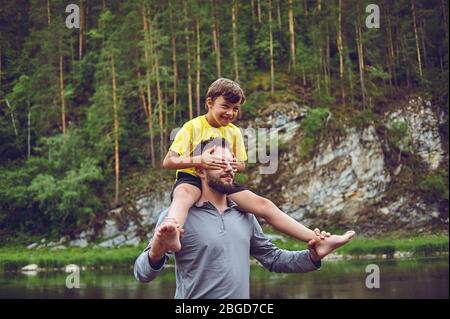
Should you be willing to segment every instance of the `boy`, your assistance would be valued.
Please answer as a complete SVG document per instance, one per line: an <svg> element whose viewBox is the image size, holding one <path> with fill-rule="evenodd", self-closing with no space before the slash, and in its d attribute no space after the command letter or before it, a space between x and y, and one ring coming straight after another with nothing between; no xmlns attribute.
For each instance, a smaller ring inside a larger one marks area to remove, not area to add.
<svg viewBox="0 0 450 319"><path fill-rule="evenodd" d="M177 169L177 179L173 187L171 195L172 200L168 213L168 220L175 221L166 225L162 231L167 233L170 238L170 249L175 252L180 251L181 247L179 238L182 233L181 229L186 219L189 210L199 199L201 195L201 183L196 172L196 167L202 167L206 169L220 168L227 165L224 159L214 155L215 148L210 149L202 155L192 153L195 147L203 141L217 137L223 137L230 145L235 157L231 164L235 172L245 170L245 163L247 157L241 131L232 123L237 117L240 106L245 100L244 92L236 82L219 77L209 88L206 97L207 114L188 121L177 134L163 162L163 167L169 169ZM317 244L317 252L321 255L325 255L346 243L354 236L353 230L341 236L332 235L328 233L310 230L280 210L269 200L259 196L241 186L235 184L227 196L237 204L241 211L250 212L264 219L276 229L301 241L308 242L312 239L321 239Z"/></svg>

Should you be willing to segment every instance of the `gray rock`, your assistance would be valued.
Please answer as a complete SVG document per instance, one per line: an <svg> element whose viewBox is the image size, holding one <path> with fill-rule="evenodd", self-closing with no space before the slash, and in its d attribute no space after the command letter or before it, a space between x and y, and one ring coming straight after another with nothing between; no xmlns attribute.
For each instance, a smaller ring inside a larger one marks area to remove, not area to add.
<svg viewBox="0 0 450 319"><path fill-rule="evenodd" d="M50 247L52 247L57 245L58 244L54 242L50 242L45 246Z"/></svg>
<svg viewBox="0 0 450 319"><path fill-rule="evenodd" d="M38 265L36 264L29 264L29 265L22 267L21 270L25 272L26 271L37 271L38 269Z"/></svg>
<svg viewBox="0 0 450 319"><path fill-rule="evenodd" d="M63 245L58 245L56 246L55 246L49 249L52 251L59 250L64 250L68 248Z"/></svg>
<svg viewBox="0 0 450 319"><path fill-rule="evenodd" d="M402 121L407 123L410 130L410 136L414 150L428 165L430 170L436 169L444 158L444 153L440 136L439 131L440 116L435 114L431 108L431 102L420 97L411 99L406 107L387 115L391 123L398 121Z"/></svg>
<svg viewBox="0 0 450 319"><path fill-rule="evenodd" d="M99 244L99 247L106 248L110 248L114 247L113 240L111 239L109 240L107 240Z"/></svg>
<svg viewBox="0 0 450 319"><path fill-rule="evenodd" d="M126 239L127 238L123 235L120 235L118 236L113 239L113 245L115 246L119 246L125 243Z"/></svg>
<svg viewBox="0 0 450 319"><path fill-rule="evenodd" d="M38 245L38 243L33 243L29 245L25 248L29 249L33 249L37 247Z"/></svg>
<svg viewBox="0 0 450 319"><path fill-rule="evenodd" d="M71 247L72 246L79 247L81 248L84 248L88 246L88 243L86 239L76 239L78 240L74 240L69 243Z"/></svg>
<svg viewBox="0 0 450 319"><path fill-rule="evenodd" d="M138 237L133 237L129 239L124 243L126 244L124 245L135 246L139 245L140 241L140 238Z"/></svg>

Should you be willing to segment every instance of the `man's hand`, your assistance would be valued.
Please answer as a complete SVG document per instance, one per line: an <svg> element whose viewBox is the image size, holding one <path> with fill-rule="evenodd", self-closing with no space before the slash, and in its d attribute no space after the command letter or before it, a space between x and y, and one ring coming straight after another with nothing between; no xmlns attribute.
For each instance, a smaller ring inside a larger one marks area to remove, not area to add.
<svg viewBox="0 0 450 319"><path fill-rule="evenodd" d="M311 239L308 243L308 248L310 256L312 261L316 263L321 261L321 259L317 252L316 251L316 245L320 239L316 239Z"/></svg>
<svg viewBox="0 0 450 319"><path fill-rule="evenodd" d="M325 240L323 239L327 238L331 236L331 233L325 231L321 231L317 228L315 228L314 231L317 237L318 236L320 239Z"/></svg>

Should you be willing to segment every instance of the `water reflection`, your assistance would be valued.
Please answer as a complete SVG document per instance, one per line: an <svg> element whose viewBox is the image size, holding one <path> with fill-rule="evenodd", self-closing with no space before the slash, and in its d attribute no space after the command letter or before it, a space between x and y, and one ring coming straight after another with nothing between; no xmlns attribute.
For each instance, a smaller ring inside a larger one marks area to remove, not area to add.
<svg viewBox="0 0 450 319"><path fill-rule="evenodd" d="M352 261L330 262L325 263L320 271L303 274L281 274L271 273L260 267L252 267L251 276L251 298L297 298L301 299L314 298L449 298L448 281L449 277L448 264L448 257L384 261ZM172 298L175 290L175 277L173 267L164 271L156 280L149 284L142 284L137 282L132 275L132 270L108 271L97 272L87 271L80 271L80 289L67 289L65 283L67 274L63 272L41 272L34 276L30 276L19 273L0 273L0 298L125 298L133 299ZM377 264L380 269L380 289L368 289L365 285L365 280L368 275L365 271L367 264Z"/></svg>

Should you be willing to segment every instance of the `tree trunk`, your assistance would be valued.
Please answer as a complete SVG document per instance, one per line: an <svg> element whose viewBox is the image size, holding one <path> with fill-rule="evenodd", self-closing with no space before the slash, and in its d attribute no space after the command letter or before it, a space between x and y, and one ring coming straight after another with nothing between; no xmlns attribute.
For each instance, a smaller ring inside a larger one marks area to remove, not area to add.
<svg viewBox="0 0 450 319"><path fill-rule="evenodd" d="M447 42L448 40L448 36L449 36L448 32L449 30L447 12L446 8L448 7L448 4L444 3L446 2L445 0L441 0L441 5L443 17L445 31Z"/></svg>
<svg viewBox="0 0 450 319"><path fill-rule="evenodd" d="M172 11L171 4L172 1L169 1L169 12L170 26L171 32L172 54L173 76L173 120L174 124L176 122L177 102L177 94L178 74L177 66L176 45L176 37L174 32L173 23Z"/></svg>
<svg viewBox="0 0 450 319"><path fill-rule="evenodd" d="M317 73L319 90L321 89L320 75L323 74L325 87L326 91L327 85L326 80L327 82L326 75L326 69L324 60L324 56L323 51L321 46L319 49L319 54L320 64L319 69Z"/></svg>
<svg viewBox="0 0 450 319"><path fill-rule="evenodd" d="M212 27L213 37L214 49L216 57L216 63L217 77L221 77L221 54L220 50L219 33L219 28L215 21L216 21L215 12L215 1L211 0L211 7L213 18L213 23Z"/></svg>
<svg viewBox="0 0 450 319"><path fill-rule="evenodd" d="M360 80L361 90L363 109L367 108L366 107L366 94L364 78L364 60L363 51L362 34L361 29L359 23L357 23L355 27L356 31L356 40L358 52L358 60L359 70Z"/></svg>
<svg viewBox="0 0 450 319"><path fill-rule="evenodd" d="M85 2L84 0L80 0L80 22L79 41L79 60L81 60L83 56L84 52L85 40L84 34L85 30Z"/></svg>
<svg viewBox="0 0 450 319"><path fill-rule="evenodd" d="M350 105L354 105L354 101L353 86L353 74L351 65L351 61L349 58L348 63L348 71L349 83L350 91L349 89L350 101Z"/></svg>
<svg viewBox="0 0 450 319"><path fill-rule="evenodd" d="M423 75L421 58L421 54L420 50L419 39L416 21L416 16L414 2L415 1L411 0L411 7L413 18L413 23L414 31L416 46L417 59L419 71L420 78L423 79Z"/></svg>
<svg viewBox="0 0 450 319"><path fill-rule="evenodd" d="M51 23L51 0L47 0L47 17L48 27Z"/></svg>
<svg viewBox="0 0 450 319"><path fill-rule="evenodd" d="M116 76L114 59L114 55L111 53L111 69L112 85L112 89L114 120L114 147L115 169L115 192L114 203L116 207L119 202L119 176L120 172L119 153L119 123L118 112L117 97Z"/></svg>
<svg viewBox="0 0 450 319"><path fill-rule="evenodd" d="M327 23L326 30L326 41L325 56L325 60L326 80L327 92L328 96L330 94L331 86L331 77L330 58L330 39L328 25Z"/></svg>
<svg viewBox="0 0 450 319"><path fill-rule="evenodd" d="M31 122L31 113L28 107L28 116L27 129L27 159L30 159L31 153L31 134L30 130Z"/></svg>
<svg viewBox="0 0 450 319"><path fill-rule="evenodd" d="M167 150L164 152L167 152L168 146L167 147L168 137L168 128L169 124L168 115L169 112L168 107L168 82L167 77L166 80L164 82L164 97L163 102L165 110L164 109L165 114L164 125L164 137L165 135L164 144L164 150Z"/></svg>
<svg viewBox="0 0 450 319"><path fill-rule="evenodd" d="M71 68L73 68L75 63L75 59L74 46L74 42L73 37L74 36L70 35L70 42L71 58Z"/></svg>
<svg viewBox="0 0 450 319"><path fill-rule="evenodd" d="M288 0L288 14L289 24L290 44L291 57L290 66L291 66L293 71L295 72L296 56L295 43L294 22L293 5L292 0Z"/></svg>
<svg viewBox="0 0 450 319"><path fill-rule="evenodd" d="M153 126L152 96L151 89L151 80L150 76L151 72L151 60L149 46L150 41L149 38L149 28L147 19L146 8L143 4L141 9L142 13L144 33L144 52L146 67L146 89L147 93L148 121L148 125L150 136L150 152L151 164L154 169L155 165L156 167L155 162L154 135Z"/></svg>
<svg viewBox="0 0 450 319"><path fill-rule="evenodd" d="M405 39L403 38L405 37L399 37L400 40L398 41L400 44L399 52L402 52L403 54L403 64L405 69L407 85L407 89L411 87L411 73L410 66L411 64L408 58L407 52L406 48L407 48Z"/></svg>
<svg viewBox="0 0 450 319"><path fill-rule="evenodd" d="M251 30L252 44L254 40L254 34L255 34L254 30L255 26L255 5L254 0L251 0L251 13L252 17Z"/></svg>
<svg viewBox="0 0 450 319"><path fill-rule="evenodd" d="M272 25L272 11L271 0L268 1L269 22L269 36L270 56L270 68L271 88L271 94L275 93L274 92L274 63L273 48L273 44Z"/></svg>
<svg viewBox="0 0 450 319"><path fill-rule="evenodd" d="M304 14L306 18L308 15L308 0L304 0Z"/></svg>
<svg viewBox="0 0 450 319"><path fill-rule="evenodd" d="M386 12L385 14L387 18L386 21L387 34L388 46L389 60L388 64L390 65L391 75L392 76L394 85L397 86L396 64L395 59L396 61L393 42L392 27L392 20L388 6L386 6Z"/></svg>
<svg viewBox="0 0 450 319"><path fill-rule="evenodd" d="M61 54L60 53L59 60L59 78L60 90L61 108L61 112L62 130L63 134L66 133L66 122L65 107L64 88L64 77L63 62L63 58Z"/></svg>
<svg viewBox="0 0 450 319"><path fill-rule="evenodd" d="M187 6L187 0L183 1L185 19L186 19L184 28L186 44L187 68L187 73L188 81L187 79L188 91L188 97L189 115L189 119L193 119L193 115L192 94L191 71L190 50L190 44L189 33L187 17L188 17Z"/></svg>
<svg viewBox="0 0 450 319"><path fill-rule="evenodd" d="M163 110L162 94L161 89L159 73L159 64L158 51L155 47L154 55L156 79L157 92L158 108L159 121L160 135L160 163L162 163L165 155L164 144L165 137L164 136Z"/></svg>
<svg viewBox="0 0 450 319"><path fill-rule="evenodd" d="M277 12L277 14L278 28L280 32L282 29L281 11L280 6L280 1L282 0L276 0Z"/></svg>
<svg viewBox="0 0 450 319"><path fill-rule="evenodd" d="M2 75L3 77L2 72L2 46L0 42L0 93L2 89Z"/></svg>
<svg viewBox="0 0 450 319"><path fill-rule="evenodd" d="M261 26L262 20L261 9L261 5L260 0L257 0L257 5L258 21Z"/></svg>
<svg viewBox="0 0 450 319"><path fill-rule="evenodd" d="M425 69L427 65L427 55L426 51L425 34L425 28L424 23L425 25L425 20L421 20L420 27L420 35L422 46L424 62Z"/></svg>
<svg viewBox="0 0 450 319"><path fill-rule="evenodd" d="M339 56L339 75L341 91L341 102L343 106L345 103L345 96L344 75L344 54L343 50L342 29L342 0L339 0L338 7L338 36L337 40Z"/></svg>
<svg viewBox="0 0 450 319"><path fill-rule="evenodd" d="M10 105L10 104L7 98L5 100L6 104L9 109L11 116L11 120L14 131L16 138L17 140L18 134L17 128L15 123L14 112Z"/></svg>
<svg viewBox="0 0 450 319"><path fill-rule="evenodd" d="M200 116L200 97L201 99L200 92L201 68L201 55L200 38L199 21L197 18L196 23L196 31L197 39L196 54L196 100L197 116Z"/></svg>
<svg viewBox="0 0 450 319"><path fill-rule="evenodd" d="M234 71L234 75L235 81L239 81L239 70L238 63L237 42L237 4L236 0L233 0L232 9L232 33L233 51Z"/></svg>
<svg viewBox="0 0 450 319"><path fill-rule="evenodd" d="M139 96L141 100L142 105L144 112L146 118L148 118L148 112L145 97L144 89L141 84L142 75L140 70L138 66L137 70L138 88Z"/></svg>

